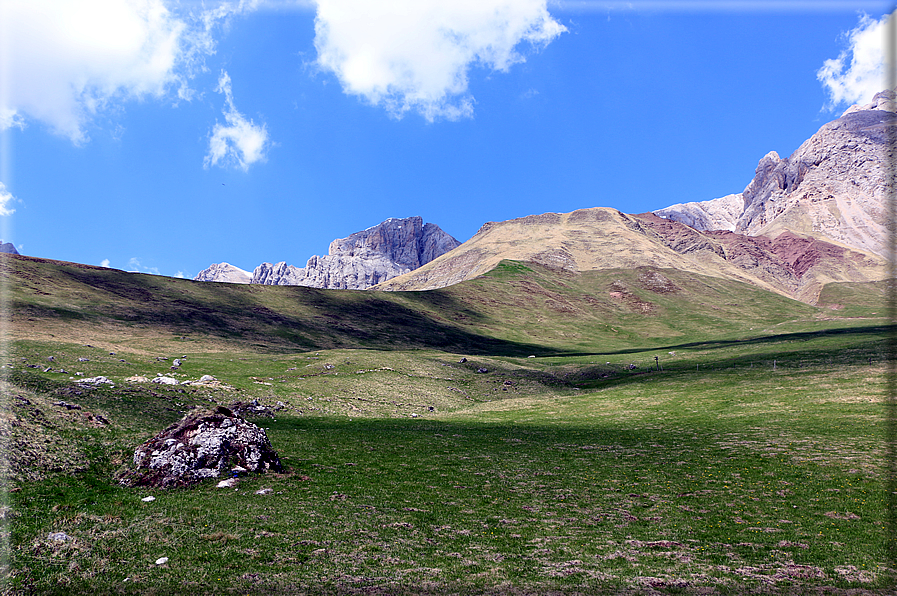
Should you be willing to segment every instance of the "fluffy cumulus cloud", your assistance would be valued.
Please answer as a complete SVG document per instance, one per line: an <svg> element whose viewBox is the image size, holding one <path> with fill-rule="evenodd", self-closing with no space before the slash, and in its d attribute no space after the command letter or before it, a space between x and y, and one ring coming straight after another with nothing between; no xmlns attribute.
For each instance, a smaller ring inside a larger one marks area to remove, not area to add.
<svg viewBox="0 0 897 596"><path fill-rule="evenodd" d="M235 107L231 87L231 79L226 72L222 70L217 91L225 95L226 106L223 111L226 124L216 123L212 130L209 141L209 151L205 158L205 166L234 164L245 171L253 163L264 160L269 143L268 133L264 124L256 125L251 119L247 120Z"/></svg>
<svg viewBox="0 0 897 596"><path fill-rule="evenodd" d="M829 93L831 108L841 105L868 103L874 94L885 88L884 53L888 23L897 13L875 19L866 15L861 16L858 26L845 34L847 46L836 58L826 60L817 73L817 77Z"/></svg>
<svg viewBox="0 0 897 596"><path fill-rule="evenodd" d="M545 0L381 0L375 2L356 2L352 0L318 0L315 22L317 61L319 67L336 75L346 93L361 96L373 104L384 106L392 115L399 117L409 110L415 110L431 121L437 118L456 119L472 115L474 101L468 90L468 71L474 66L503 71L525 59L518 49L522 42L538 48L548 44L566 29L548 14Z"/></svg>
<svg viewBox="0 0 897 596"><path fill-rule="evenodd" d="M257 9L258 0L247 0L182 4L155 0L1 0L0 5L0 130L15 126L23 127L31 121L39 121L78 144L87 141L86 126L98 113L117 106L125 100L175 95L177 99L189 99L195 94L188 85L194 75L205 68L204 59L216 51L215 34L231 17ZM172 10L183 6L196 11L177 15Z"/></svg>
<svg viewBox="0 0 897 596"><path fill-rule="evenodd" d="M4 183L0 182L0 216L8 216L14 213L15 210L9 206L16 200L7 189Z"/></svg>
<svg viewBox="0 0 897 596"><path fill-rule="evenodd" d="M28 118L39 120L76 142L85 140L84 124L87 119L117 97L138 97L161 94L178 79L175 69L181 49L181 39L186 25L172 16L160 0L91 0L84 2L61 2L53 0L3 0L0 5L0 86L3 90L0 99L0 127L22 126Z"/></svg>
<svg viewBox="0 0 897 596"><path fill-rule="evenodd" d="M101 267L108 268L110 265L110 260L108 259L103 259L100 264Z"/></svg>

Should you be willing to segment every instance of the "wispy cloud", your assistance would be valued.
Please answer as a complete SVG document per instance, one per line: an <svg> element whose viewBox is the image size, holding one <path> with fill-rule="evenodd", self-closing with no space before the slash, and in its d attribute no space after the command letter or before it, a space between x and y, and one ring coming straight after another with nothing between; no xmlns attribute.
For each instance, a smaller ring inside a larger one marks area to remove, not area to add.
<svg viewBox="0 0 897 596"><path fill-rule="evenodd" d="M837 106L869 102L874 94L884 89L886 85L884 67L884 48L888 20L895 17L896 12L877 20L865 14L861 16L858 26L844 35L848 45L837 58L826 60L817 72L817 78L823 85L828 93L830 101L829 108L834 110Z"/></svg>
<svg viewBox="0 0 897 596"><path fill-rule="evenodd" d="M16 210L12 208L9 205L17 200L14 197L7 189L4 183L0 182L0 216L7 216L12 215Z"/></svg>
<svg viewBox="0 0 897 596"><path fill-rule="evenodd" d="M876 10L884 4L879 0L550 0L548 4L554 10L560 12L587 13L607 13L640 11L690 13L733 13L756 12L778 13L791 12L807 12L811 13L852 11L865 9Z"/></svg>
<svg viewBox="0 0 897 596"><path fill-rule="evenodd" d="M212 130L209 141L209 151L204 160L205 167L232 163L246 171L251 164L265 159L267 150L270 144L265 124L257 125L238 111L234 104L231 86L231 80L227 72L222 71L216 91L225 95L226 105L223 111L226 124L216 123Z"/></svg>
<svg viewBox="0 0 897 596"><path fill-rule="evenodd" d="M545 0L386 0L361 3L350 0L319 0L315 22L317 63L322 70L335 73L345 93L362 97L374 105L383 106L396 118L413 109L431 121L437 118L456 119L472 116L475 101L468 89L468 72L474 65L504 72L525 58L516 48L524 41L538 48L548 44L567 29L549 15Z"/></svg>
<svg viewBox="0 0 897 596"><path fill-rule="evenodd" d="M138 258L132 256L128 263L131 272L149 273L155 275L161 275L160 270L156 267L149 267L142 265Z"/></svg>

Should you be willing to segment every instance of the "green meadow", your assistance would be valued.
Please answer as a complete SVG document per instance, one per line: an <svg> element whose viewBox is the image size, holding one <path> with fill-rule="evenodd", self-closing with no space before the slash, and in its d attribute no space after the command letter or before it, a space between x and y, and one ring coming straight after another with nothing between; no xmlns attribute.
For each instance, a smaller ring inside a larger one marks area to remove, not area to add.
<svg viewBox="0 0 897 596"><path fill-rule="evenodd" d="M616 271L572 276L509 261L485 277L431 293L374 293L206 284L26 260L5 264L14 317L3 382L8 484L4 495L5 593L16 594L801 594L886 594L894 583L886 472L888 336L881 285L830 284L814 307L745 285L663 270L663 285L644 271ZM227 490L210 481L186 489L158 490L120 487L113 477L130 465L134 448L192 409L252 400L280 409L260 419L287 472L246 477ZM213 374L221 387L169 386L128 380L162 373L187 381ZM79 387L78 379L106 375L115 386Z"/></svg>

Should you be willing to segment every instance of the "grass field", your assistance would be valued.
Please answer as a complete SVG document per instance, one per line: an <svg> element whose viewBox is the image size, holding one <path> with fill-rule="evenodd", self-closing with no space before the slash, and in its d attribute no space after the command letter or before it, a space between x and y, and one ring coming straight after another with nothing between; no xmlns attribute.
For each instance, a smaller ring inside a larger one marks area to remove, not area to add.
<svg viewBox="0 0 897 596"><path fill-rule="evenodd" d="M638 284L643 271L567 278L509 263L491 277L462 284L449 294L376 296L418 314L417 322L352 341L346 330L368 324L354 319L335 324L338 345L293 346L260 340L264 332L246 316L240 336L224 337L210 324L183 335L135 310L131 342L127 324L102 321L87 289L69 330L38 335L21 319L7 358L5 429L12 479L3 510L9 553L6 594L594 594L891 593L894 578L887 552L884 404L888 330L876 307L879 289L862 286L829 287L833 302L850 308L811 307L765 293L739 294L737 304L757 304L740 320L726 321L724 286L715 299L712 280L685 279L663 272L681 291L658 293ZM112 476L129 464L133 448L193 408L253 399L287 405L272 418L259 418L288 471L243 479L234 489L217 489L212 481L187 489L151 490L118 486ZM163 373L191 380L210 373L227 386L219 389L126 382L128 378ZM414 336L438 316L446 337L465 338L473 351L441 348ZM688 283L705 283L704 309L687 309ZM105 374L116 386L77 387L78 378ZM592 316L573 321L567 307L582 309L590 295L597 302ZM320 305L373 297L320 293ZM29 315L36 323L54 318L34 305ZM74 285L60 282L56 295L74 296ZM272 289L268 304L296 295ZM169 370L173 357L184 359L176 374ZM107 313L128 303L107 302ZM71 540L49 539L61 531Z"/></svg>

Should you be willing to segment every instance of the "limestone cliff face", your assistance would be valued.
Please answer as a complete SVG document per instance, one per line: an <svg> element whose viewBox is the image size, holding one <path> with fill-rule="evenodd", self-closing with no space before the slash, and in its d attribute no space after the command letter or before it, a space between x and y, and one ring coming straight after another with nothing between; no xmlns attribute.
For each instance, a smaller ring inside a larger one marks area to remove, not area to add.
<svg viewBox="0 0 897 596"><path fill-rule="evenodd" d="M246 284L250 283L252 275L251 273L224 262L219 264L213 264L208 268L198 273L194 278L195 281L208 281L232 283L241 283Z"/></svg>
<svg viewBox="0 0 897 596"><path fill-rule="evenodd" d="M766 235L774 237L786 230L830 239L842 244L886 256L886 201L890 188L887 175L889 161L894 157L894 148L890 147L887 129L896 125L894 110L895 91L882 91L868 105L851 107L839 118L825 125L790 156L783 159L772 151L760 160L753 179L743 192L744 211L738 220L735 231L753 236Z"/></svg>
<svg viewBox="0 0 897 596"><path fill-rule="evenodd" d="M458 241L432 223L425 224L420 216L401 219L389 219L375 226L341 239L334 240L329 247L328 255L311 257L303 269L282 262L276 264L264 263L256 268L252 276L252 283L270 285L297 285L321 288L344 289L365 289L416 269L460 245Z"/></svg>
<svg viewBox="0 0 897 596"><path fill-rule="evenodd" d="M721 230L734 231L738 220L743 211L744 201L741 193L706 201L677 204L652 212L660 217L682 223L700 231Z"/></svg>

